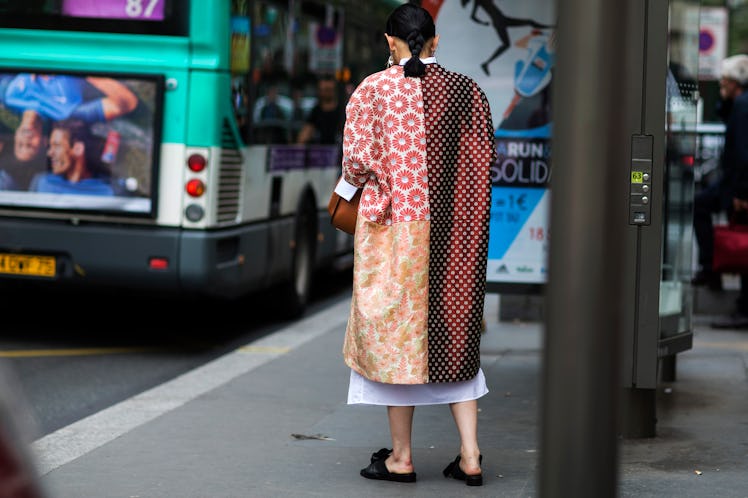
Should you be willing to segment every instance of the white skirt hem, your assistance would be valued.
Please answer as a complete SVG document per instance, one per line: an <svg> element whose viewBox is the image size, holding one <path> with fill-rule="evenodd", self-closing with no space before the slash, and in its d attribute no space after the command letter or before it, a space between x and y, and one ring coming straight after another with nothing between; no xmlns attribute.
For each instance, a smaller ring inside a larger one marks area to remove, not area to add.
<svg viewBox="0 0 748 498"><path fill-rule="evenodd" d="M466 381L409 385L387 384L369 380L352 369L350 377L347 403L392 406L413 406L456 403L480 398L489 392L482 369L479 368L478 374L472 379Z"/></svg>

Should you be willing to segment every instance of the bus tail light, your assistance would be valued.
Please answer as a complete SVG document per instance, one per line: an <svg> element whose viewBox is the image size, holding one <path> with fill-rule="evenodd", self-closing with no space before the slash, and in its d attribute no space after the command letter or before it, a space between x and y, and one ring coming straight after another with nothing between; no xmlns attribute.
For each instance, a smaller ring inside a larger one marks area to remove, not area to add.
<svg viewBox="0 0 748 498"><path fill-rule="evenodd" d="M185 189L188 194L193 197L199 197L203 195L205 191L205 185L202 180L196 179L192 179L187 182Z"/></svg>
<svg viewBox="0 0 748 498"><path fill-rule="evenodd" d="M200 206L196 204L191 204L186 207L185 211L185 215L188 220L192 222L197 222L203 219L204 215L204 209Z"/></svg>
<svg viewBox="0 0 748 498"><path fill-rule="evenodd" d="M207 164L206 157L201 154L194 153L189 156L187 161L187 165L190 170L194 172L200 172L204 170Z"/></svg>

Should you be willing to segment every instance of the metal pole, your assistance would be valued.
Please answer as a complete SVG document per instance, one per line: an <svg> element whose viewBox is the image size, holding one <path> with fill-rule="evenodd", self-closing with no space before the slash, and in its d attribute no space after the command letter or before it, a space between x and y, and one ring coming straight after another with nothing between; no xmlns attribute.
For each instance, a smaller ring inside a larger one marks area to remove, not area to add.
<svg viewBox="0 0 748 498"><path fill-rule="evenodd" d="M607 498L617 495L617 423L620 388L620 345L622 334L623 271L625 266L621 264L628 219L626 197L621 195L622 188L627 188L630 134L627 128L627 108L624 71L628 71L626 52L627 10L638 1L583 0L556 0L558 14L556 68L553 83L553 175L551 189L551 231L544 356L542 383L539 489L541 497Z"/></svg>

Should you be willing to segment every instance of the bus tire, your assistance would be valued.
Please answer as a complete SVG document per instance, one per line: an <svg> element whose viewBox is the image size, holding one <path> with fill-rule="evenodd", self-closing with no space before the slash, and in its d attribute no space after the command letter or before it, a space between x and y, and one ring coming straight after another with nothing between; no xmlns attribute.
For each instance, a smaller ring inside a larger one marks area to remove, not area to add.
<svg viewBox="0 0 748 498"><path fill-rule="evenodd" d="M316 226L316 210L312 201L307 196L297 212L295 224L295 236L291 266L290 280L286 286L286 298L284 302L287 307L285 312L293 318L297 318L304 313L310 297L315 270Z"/></svg>

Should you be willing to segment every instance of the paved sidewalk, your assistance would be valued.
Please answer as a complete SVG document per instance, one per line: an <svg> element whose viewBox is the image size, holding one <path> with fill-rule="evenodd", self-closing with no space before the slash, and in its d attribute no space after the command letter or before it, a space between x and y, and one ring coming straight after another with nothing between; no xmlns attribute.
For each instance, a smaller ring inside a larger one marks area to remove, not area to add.
<svg viewBox="0 0 748 498"><path fill-rule="evenodd" d="M33 445L42 482L50 498L163 497L346 497L451 496L537 497L539 383L543 331L540 323L498 322L498 296L489 296L486 315L489 326L482 343L482 364L491 392L479 401L479 426L485 486L469 488L462 482L443 478L440 471L457 455L459 440L447 406L418 407L415 415L414 454L418 483L404 484L364 480L358 474L374 450L390 445L385 408L345 405L349 369L342 363L341 350L348 304L346 300L178 378L36 441ZM677 381L658 388L658 437L623 441L620 448L620 497L748 497L748 331L713 331L699 324L696 329L694 349L678 356Z"/></svg>

